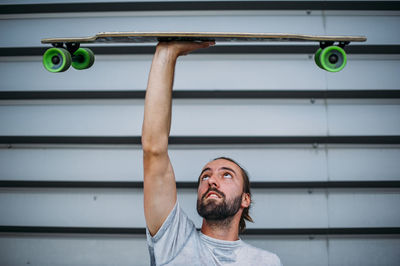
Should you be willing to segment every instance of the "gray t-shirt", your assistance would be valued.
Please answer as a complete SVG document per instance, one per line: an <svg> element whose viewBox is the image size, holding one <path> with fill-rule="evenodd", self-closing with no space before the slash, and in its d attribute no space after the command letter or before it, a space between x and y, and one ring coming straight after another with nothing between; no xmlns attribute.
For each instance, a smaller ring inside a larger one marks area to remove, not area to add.
<svg viewBox="0 0 400 266"><path fill-rule="evenodd" d="M155 236L152 237L147 229L147 241L150 255L151 265L225 265L240 265L242 266L251 265L282 266L280 259L274 254L269 252L252 246L240 240L234 241L227 241L215 239L207 236L196 230L195 225L182 210L177 202L169 215Z"/></svg>

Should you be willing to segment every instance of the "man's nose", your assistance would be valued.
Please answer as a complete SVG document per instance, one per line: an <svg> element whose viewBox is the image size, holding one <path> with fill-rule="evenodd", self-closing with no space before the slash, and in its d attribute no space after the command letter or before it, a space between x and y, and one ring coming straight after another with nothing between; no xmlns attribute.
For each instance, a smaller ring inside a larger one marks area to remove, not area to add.
<svg viewBox="0 0 400 266"><path fill-rule="evenodd" d="M208 182L210 187L217 187L218 189L219 185L218 178L214 175L213 175L209 177Z"/></svg>

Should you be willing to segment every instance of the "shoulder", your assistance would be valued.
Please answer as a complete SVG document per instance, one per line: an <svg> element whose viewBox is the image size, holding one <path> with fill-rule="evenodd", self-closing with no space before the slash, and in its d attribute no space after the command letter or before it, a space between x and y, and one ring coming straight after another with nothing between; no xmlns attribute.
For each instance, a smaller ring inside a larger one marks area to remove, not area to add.
<svg viewBox="0 0 400 266"><path fill-rule="evenodd" d="M174 207L169 214L166 219L163 223L158 231L154 236L148 235L149 240L152 242L158 242L163 238L169 241L176 240L177 237L182 238L187 238L189 234L190 236L194 230L195 232L195 225L181 208L177 200ZM174 237L172 236L177 235Z"/></svg>
<svg viewBox="0 0 400 266"><path fill-rule="evenodd" d="M243 249L242 251L250 261L254 260L258 265L279 266L282 265L280 260L278 256L275 254L266 250L259 248L242 241Z"/></svg>
<svg viewBox="0 0 400 266"><path fill-rule="evenodd" d="M148 230L146 230L148 247L150 255L151 265L162 265L167 264L176 259L188 245L190 239L194 239L196 229L194 224L182 210L177 202L157 233L153 236L151 236Z"/></svg>

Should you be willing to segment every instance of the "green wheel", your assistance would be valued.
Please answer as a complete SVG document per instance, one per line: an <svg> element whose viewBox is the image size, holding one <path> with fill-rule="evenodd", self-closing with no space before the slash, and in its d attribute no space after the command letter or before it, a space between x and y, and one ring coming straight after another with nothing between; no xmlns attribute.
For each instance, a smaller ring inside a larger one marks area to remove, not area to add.
<svg viewBox="0 0 400 266"><path fill-rule="evenodd" d="M71 65L72 59L70 54L66 49L60 48L51 48L47 50L43 56L43 64L46 70L53 73L66 71Z"/></svg>
<svg viewBox="0 0 400 266"><path fill-rule="evenodd" d="M345 66L347 62L347 57L345 52L341 47L335 46L330 46L323 49L319 56L319 60L322 67L324 69L331 72L337 72L343 69Z"/></svg>
<svg viewBox="0 0 400 266"><path fill-rule="evenodd" d="M80 48L73 54L72 61L72 65L75 69L80 70L86 69L90 68L93 64L95 60L95 58L94 54L90 49L86 48Z"/></svg>
<svg viewBox="0 0 400 266"><path fill-rule="evenodd" d="M321 64L320 59L320 55L323 49L321 48L319 48L315 54L314 56L314 60L318 67L322 69L324 69Z"/></svg>

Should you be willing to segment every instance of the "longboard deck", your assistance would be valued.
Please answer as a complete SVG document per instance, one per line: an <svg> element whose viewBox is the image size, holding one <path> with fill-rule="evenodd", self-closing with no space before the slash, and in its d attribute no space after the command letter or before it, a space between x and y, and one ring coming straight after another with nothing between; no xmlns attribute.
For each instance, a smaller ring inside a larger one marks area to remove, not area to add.
<svg viewBox="0 0 400 266"><path fill-rule="evenodd" d="M200 41L233 42L274 42L342 42L363 42L368 39L364 36L340 36L318 35L309 35L280 33L256 33L212 32L102 32L90 37L62 38L48 38L40 40L43 44L66 43L150 43L162 41L171 41L175 40L180 41Z"/></svg>

